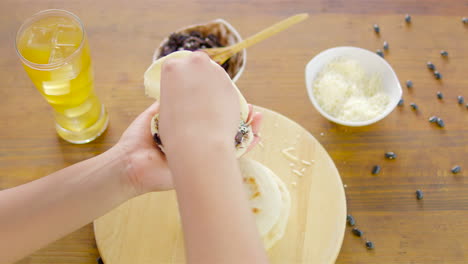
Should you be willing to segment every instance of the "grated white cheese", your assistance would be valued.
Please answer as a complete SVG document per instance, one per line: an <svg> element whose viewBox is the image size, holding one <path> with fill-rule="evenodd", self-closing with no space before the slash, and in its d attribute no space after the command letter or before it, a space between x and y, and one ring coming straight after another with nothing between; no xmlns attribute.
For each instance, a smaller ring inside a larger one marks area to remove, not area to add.
<svg viewBox="0 0 468 264"><path fill-rule="evenodd" d="M297 170L295 169L293 169L292 172L301 177L303 176L303 174Z"/></svg>
<svg viewBox="0 0 468 264"><path fill-rule="evenodd" d="M298 161L299 159L295 156L289 153L289 151L296 149L293 147L288 147L290 148L283 149L282 152L286 157L292 161Z"/></svg>
<svg viewBox="0 0 468 264"><path fill-rule="evenodd" d="M324 67L314 80L313 89L314 96L322 109L329 114L334 117L344 121L366 121L376 117L384 111L389 101L389 97L383 92L381 76L377 74L368 75L358 61L349 59L339 58L334 60Z"/></svg>

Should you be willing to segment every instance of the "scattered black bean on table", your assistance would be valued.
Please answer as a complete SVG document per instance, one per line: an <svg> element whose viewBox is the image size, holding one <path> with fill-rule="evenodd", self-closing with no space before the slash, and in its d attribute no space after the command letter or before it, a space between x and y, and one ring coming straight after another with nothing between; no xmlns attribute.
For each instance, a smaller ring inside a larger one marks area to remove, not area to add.
<svg viewBox="0 0 468 264"><path fill-rule="evenodd" d="M443 96L442 92L438 91L437 94L437 98L439 99L443 99Z"/></svg>
<svg viewBox="0 0 468 264"><path fill-rule="evenodd" d="M370 249L374 249L374 243L370 241L366 241L365 245L367 249L372 250Z"/></svg>
<svg viewBox="0 0 468 264"><path fill-rule="evenodd" d="M347 219L346 219L349 226L353 226L355 225L355 221L354 217L350 214L348 214L347 217Z"/></svg>
<svg viewBox="0 0 468 264"><path fill-rule="evenodd" d="M376 55L377 53L380 57L384 58L384 54L382 50L378 49L377 48Z"/></svg>
<svg viewBox="0 0 468 264"><path fill-rule="evenodd" d="M352 231L352 232L355 236L362 237L363 233L363 231L361 231L361 230L357 228L353 228Z"/></svg>
<svg viewBox="0 0 468 264"><path fill-rule="evenodd" d="M104 264L104 263L101 257L98 257L96 260L98 264Z"/></svg>
<svg viewBox="0 0 468 264"><path fill-rule="evenodd" d="M386 152L385 154L385 158L389 159L391 160L396 159L397 155L396 153L392 152Z"/></svg>
<svg viewBox="0 0 468 264"><path fill-rule="evenodd" d="M440 118L438 117L436 121L437 125L442 128L446 126L445 125L444 121Z"/></svg>
<svg viewBox="0 0 468 264"><path fill-rule="evenodd" d="M451 169L451 171L454 175L455 174L459 173L461 171L461 167L458 165L457 165L455 166Z"/></svg>
<svg viewBox="0 0 468 264"><path fill-rule="evenodd" d="M407 80L406 83L407 88L412 88L413 86L413 82L411 80Z"/></svg>
<svg viewBox="0 0 468 264"><path fill-rule="evenodd" d="M383 44L383 48L384 50L388 50L389 49L389 45L387 41L384 41Z"/></svg>
<svg viewBox="0 0 468 264"><path fill-rule="evenodd" d="M409 24L410 22L411 24L411 16L408 14L406 14L405 18L405 22Z"/></svg>
<svg viewBox="0 0 468 264"><path fill-rule="evenodd" d="M436 70L436 66L432 62L428 61L426 65L428 69L433 71L434 77L438 80L442 79L442 74ZM445 127L444 121L440 118L436 116L432 116L428 118L430 123L436 123L440 127ZM355 226L355 220L352 215L348 214L346 220L349 226ZM392 160L396 159L397 155L393 152L385 152L385 158ZM364 232L357 228L353 228L352 231L353 234L358 237L363 237ZM422 190L418 189L416 192L416 198L421 201L424 197L424 194ZM374 165L372 169L372 174L378 174L382 168L379 165ZM374 249L374 244L372 241L366 240L365 245L367 249ZM461 171L461 167L457 165L452 168L451 171L454 175ZM410 24L412 20L411 16L408 14L406 14L405 19L406 24ZM375 33L378 34L380 33L380 28L378 24L374 24L373 27ZM441 50L439 54L443 57L448 57L449 53L445 50ZM383 50L386 51L389 49L389 45L387 41L383 41ZM407 88L413 88L413 83L411 80L407 80L406 84ZM463 96L458 96L457 100L459 104L464 104L464 100ZM438 91L437 94L437 98L441 101L444 97L442 92ZM384 59L384 52L379 49L375 52ZM409 103L413 110L418 110L418 106L414 103ZM405 103L402 97L398 102L397 106L401 106ZM468 24L468 17L463 17L461 21L465 24ZM466 104L467 110L468 108L468 104Z"/></svg>
<svg viewBox="0 0 468 264"><path fill-rule="evenodd" d="M424 195L422 191L419 189L417 190L416 191L416 198L419 200L423 199Z"/></svg>
<svg viewBox="0 0 468 264"><path fill-rule="evenodd" d="M435 70L435 65L431 62L430 61L426 63L428 69L433 70Z"/></svg>
<svg viewBox="0 0 468 264"><path fill-rule="evenodd" d="M374 31L375 33L379 34L380 32L380 27L376 24L373 25Z"/></svg>
<svg viewBox="0 0 468 264"><path fill-rule="evenodd" d="M372 170L372 174L376 175L377 174L380 172L381 168L379 165L375 165Z"/></svg>

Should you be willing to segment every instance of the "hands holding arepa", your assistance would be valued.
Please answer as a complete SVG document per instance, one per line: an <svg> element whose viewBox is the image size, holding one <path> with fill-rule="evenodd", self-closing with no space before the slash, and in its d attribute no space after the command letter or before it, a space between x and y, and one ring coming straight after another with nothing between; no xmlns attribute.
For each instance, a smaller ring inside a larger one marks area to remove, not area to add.
<svg viewBox="0 0 468 264"><path fill-rule="evenodd" d="M169 58L162 63L161 85L156 88L162 90L157 92L157 101L136 118L124 133L116 147L126 151L135 171L129 175L130 179L138 193L171 189L173 185L166 159L176 159L187 156L194 155L201 151L210 151L218 145L224 145L232 151L238 157L253 148L259 141L258 133L262 118L261 113L253 112L253 107L247 104L222 67L212 62L204 52L194 52L190 56L179 58ZM243 127L247 127L249 132L244 134L240 131ZM155 145L163 146L165 153L161 152ZM156 117L162 121L155 124ZM154 95L151 91L147 90L147 94ZM239 140L239 133L244 137ZM151 122L151 129L147 128Z"/></svg>

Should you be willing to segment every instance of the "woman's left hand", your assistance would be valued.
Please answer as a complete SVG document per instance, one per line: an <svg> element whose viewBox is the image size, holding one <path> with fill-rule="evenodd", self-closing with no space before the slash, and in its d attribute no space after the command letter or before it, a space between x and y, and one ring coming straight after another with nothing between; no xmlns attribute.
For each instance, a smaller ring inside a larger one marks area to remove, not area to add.
<svg viewBox="0 0 468 264"><path fill-rule="evenodd" d="M121 138L112 151L116 151L123 156L123 160L127 163L126 181L135 189L137 195L153 191L165 191L173 188L173 184L171 174L164 154L159 149L153 139L150 128L151 119L159 110L159 103L155 102L135 119L123 134ZM247 150L250 151L259 141L258 133L262 120L262 115L258 112L253 112L253 107L249 104L249 120L252 119L251 123L254 134L254 140Z"/></svg>

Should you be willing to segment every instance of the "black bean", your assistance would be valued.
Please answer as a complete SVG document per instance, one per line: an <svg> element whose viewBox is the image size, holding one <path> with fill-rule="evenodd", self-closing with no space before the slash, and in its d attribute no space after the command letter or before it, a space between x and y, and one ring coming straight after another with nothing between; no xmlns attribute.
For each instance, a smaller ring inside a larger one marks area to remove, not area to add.
<svg viewBox="0 0 468 264"><path fill-rule="evenodd" d="M156 132L153 136L153 140L159 145L163 145L162 144L161 140L158 134Z"/></svg>
<svg viewBox="0 0 468 264"><path fill-rule="evenodd" d="M361 237L363 235L363 231L361 231L361 230L357 228L353 228L352 231L353 234L359 237Z"/></svg>
<svg viewBox="0 0 468 264"><path fill-rule="evenodd" d="M464 97L462 96L457 96L457 100L459 104L463 104L464 102Z"/></svg>
<svg viewBox="0 0 468 264"><path fill-rule="evenodd" d="M386 158L391 160L396 159L397 156L396 153L392 152L386 152L385 155Z"/></svg>
<svg viewBox="0 0 468 264"><path fill-rule="evenodd" d="M214 42L216 46L220 47L222 46L220 42L218 37L217 36L213 34L209 34L208 36L207 34L207 38Z"/></svg>
<svg viewBox="0 0 468 264"><path fill-rule="evenodd" d="M386 50L390 49L389 48L389 45L387 41L384 41L383 45L383 49Z"/></svg>
<svg viewBox="0 0 468 264"><path fill-rule="evenodd" d="M168 45L173 46L175 46L179 44L179 39L181 35L177 33L172 33L169 37Z"/></svg>
<svg viewBox="0 0 468 264"><path fill-rule="evenodd" d="M468 17L464 17L463 16L462 21L464 24L468 24Z"/></svg>
<svg viewBox="0 0 468 264"><path fill-rule="evenodd" d="M225 71L229 73L228 71L230 64L230 62L231 58L229 58L226 62L221 65L225 70Z"/></svg>
<svg viewBox="0 0 468 264"><path fill-rule="evenodd" d="M426 64L428 69L433 70L435 70L435 66L432 62L428 61L430 62L426 62L428 63Z"/></svg>
<svg viewBox="0 0 468 264"><path fill-rule="evenodd" d="M459 173L461 171L461 167L458 165L457 165L455 166L451 169L451 171L454 175L455 174Z"/></svg>
<svg viewBox="0 0 468 264"><path fill-rule="evenodd" d="M374 31L375 33L379 34L380 32L380 27L376 24L373 25Z"/></svg>
<svg viewBox="0 0 468 264"><path fill-rule="evenodd" d="M240 130L239 133L238 131L235 137L235 140L236 146L242 143L242 142L244 135Z"/></svg>
<svg viewBox="0 0 468 264"><path fill-rule="evenodd" d="M201 45L203 40L200 39L200 38L193 36L189 36L184 42L183 47L185 50L189 50L194 51L200 48L200 44Z"/></svg>
<svg viewBox="0 0 468 264"><path fill-rule="evenodd" d="M437 121L437 125L442 128L442 127L446 126L445 125L444 121L440 118L438 116L436 123Z"/></svg>
<svg viewBox="0 0 468 264"><path fill-rule="evenodd" d="M411 80L407 80L406 84L407 88L412 88L413 86L413 82Z"/></svg>
<svg viewBox="0 0 468 264"><path fill-rule="evenodd" d="M439 90L437 93L437 98L439 99L443 99L443 95Z"/></svg>
<svg viewBox="0 0 468 264"><path fill-rule="evenodd" d="M349 214L348 216L347 214L347 218L346 220L349 226L354 226L355 224L355 220L353 216Z"/></svg>
<svg viewBox="0 0 468 264"><path fill-rule="evenodd" d="M441 50L440 53L441 56L446 57L448 56L448 52L444 50Z"/></svg>
<svg viewBox="0 0 468 264"><path fill-rule="evenodd" d="M188 35L198 38L202 38L202 33L199 31L193 30L195 31L190 32L190 34Z"/></svg>
<svg viewBox="0 0 468 264"><path fill-rule="evenodd" d="M410 103L410 105L413 109L414 110L418 110L418 106L414 103Z"/></svg>
<svg viewBox="0 0 468 264"><path fill-rule="evenodd" d="M380 172L381 168L379 165L375 165L372 170L372 174L376 175L377 174Z"/></svg>
<svg viewBox="0 0 468 264"><path fill-rule="evenodd" d="M372 250L370 249L374 249L374 245L373 242L369 241L366 241L365 245L367 249Z"/></svg>
<svg viewBox="0 0 468 264"><path fill-rule="evenodd" d="M397 105L400 106L402 106L404 102L403 98L401 98L398 103Z"/></svg>
<svg viewBox="0 0 468 264"><path fill-rule="evenodd" d="M437 79L441 79L442 78L442 74L437 71L434 71L434 77Z"/></svg>
<svg viewBox="0 0 468 264"><path fill-rule="evenodd" d="M406 14L405 19L406 24L407 23L411 23L411 16L408 14Z"/></svg>
<svg viewBox="0 0 468 264"><path fill-rule="evenodd" d="M423 199L424 195L422 191L419 189L417 190L416 191L416 198L419 200Z"/></svg>
<svg viewBox="0 0 468 264"><path fill-rule="evenodd" d="M161 57L163 57L177 50L176 49L174 46L166 45L168 46L163 46L162 49L160 56Z"/></svg>
<svg viewBox="0 0 468 264"><path fill-rule="evenodd" d="M437 116L432 116L429 118L429 122L432 123L436 123L438 118Z"/></svg>
<svg viewBox="0 0 468 264"><path fill-rule="evenodd" d="M376 52L376 55L377 53L380 57L384 58L384 54L382 50L378 49Z"/></svg>
<svg viewBox="0 0 468 264"><path fill-rule="evenodd" d="M104 264L104 263L101 257L98 257L96 260L98 264Z"/></svg>

